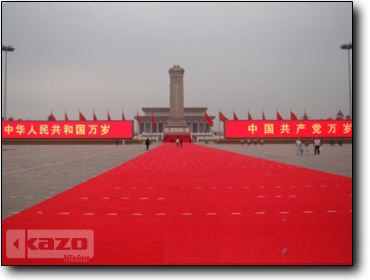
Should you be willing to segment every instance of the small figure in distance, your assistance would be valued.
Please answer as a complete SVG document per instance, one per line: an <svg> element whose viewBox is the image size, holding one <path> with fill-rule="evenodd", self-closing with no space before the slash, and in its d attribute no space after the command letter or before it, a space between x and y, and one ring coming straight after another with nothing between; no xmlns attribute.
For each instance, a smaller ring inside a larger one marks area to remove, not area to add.
<svg viewBox="0 0 370 280"><path fill-rule="evenodd" d="M150 141L148 137L145 142L146 148L146 150L149 150Z"/></svg>
<svg viewBox="0 0 370 280"><path fill-rule="evenodd" d="M299 137L296 141L297 156L300 152L301 156L303 152L302 149L302 143L300 139Z"/></svg>
<svg viewBox="0 0 370 280"><path fill-rule="evenodd" d="M314 154L315 156L317 152L319 156L320 152L320 148L321 142L317 137L314 142L315 150Z"/></svg>

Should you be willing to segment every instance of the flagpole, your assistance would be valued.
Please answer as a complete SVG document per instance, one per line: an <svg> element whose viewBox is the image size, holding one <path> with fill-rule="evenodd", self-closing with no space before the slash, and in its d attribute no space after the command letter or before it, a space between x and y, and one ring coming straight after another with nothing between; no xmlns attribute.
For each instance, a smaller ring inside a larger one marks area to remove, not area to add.
<svg viewBox="0 0 370 280"><path fill-rule="evenodd" d="M151 120L150 125L151 123L150 128L150 132L152 135L153 127L153 123ZM153 111L151 108L151 118L153 115Z"/></svg>
<svg viewBox="0 0 370 280"><path fill-rule="evenodd" d="M138 119L138 109L137 111L137 125L138 129L137 127L138 138L139 137L140 131L140 127Z"/></svg>
<svg viewBox="0 0 370 280"><path fill-rule="evenodd" d="M220 108L219 110L219 126L218 139L220 139L220 131L221 133L220 128Z"/></svg>

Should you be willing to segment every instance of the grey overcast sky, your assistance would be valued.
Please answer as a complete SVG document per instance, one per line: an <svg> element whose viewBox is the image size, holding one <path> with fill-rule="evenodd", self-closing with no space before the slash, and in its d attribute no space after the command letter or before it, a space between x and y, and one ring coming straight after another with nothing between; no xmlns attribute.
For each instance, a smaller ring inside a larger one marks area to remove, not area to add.
<svg viewBox="0 0 370 280"><path fill-rule="evenodd" d="M108 108L112 119L120 120L122 108L127 119L133 119L137 109L142 113L141 107L169 107L169 68L178 65L185 69L184 82L185 107L208 107L208 114L218 116L218 109L231 120L234 108L239 119L247 119L248 108L253 119L262 119L262 109L268 119L276 119L276 109L284 119L290 119L290 109L299 117L303 116L304 110L314 119L334 117L340 108L346 116L349 111L348 52L339 48L342 44L352 42L352 2L266 3L82 3L64 2L58 3L2 2L2 44L13 46L16 50L8 55L7 102L7 117L35 120L45 120L51 110L57 119L63 120L65 109L70 119L77 120L79 109L87 119L93 119L93 109L98 119L106 120ZM2 78L4 82L5 55L2 51Z"/></svg>

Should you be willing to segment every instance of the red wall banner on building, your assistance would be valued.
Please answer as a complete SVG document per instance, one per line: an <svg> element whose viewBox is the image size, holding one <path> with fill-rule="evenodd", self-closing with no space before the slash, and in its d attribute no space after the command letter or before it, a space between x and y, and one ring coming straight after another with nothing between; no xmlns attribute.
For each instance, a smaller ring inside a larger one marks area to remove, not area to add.
<svg viewBox="0 0 370 280"><path fill-rule="evenodd" d="M282 121L225 121L225 138L299 138L297 137L307 138L340 137L338 138L352 137L352 121L344 120L326 120Z"/></svg>
<svg viewBox="0 0 370 280"><path fill-rule="evenodd" d="M133 121L24 121L20 122L16 121L2 121L2 138L78 138L133 138Z"/></svg>

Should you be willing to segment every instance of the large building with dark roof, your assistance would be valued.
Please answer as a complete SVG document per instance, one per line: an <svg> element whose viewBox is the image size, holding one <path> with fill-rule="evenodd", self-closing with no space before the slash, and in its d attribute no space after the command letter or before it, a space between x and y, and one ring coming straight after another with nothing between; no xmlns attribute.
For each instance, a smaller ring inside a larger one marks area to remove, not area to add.
<svg viewBox="0 0 370 280"><path fill-rule="evenodd" d="M148 107L146 108L142 108L144 115L138 114L141 122L140 133L163 133L163 126L168 123L170 116L170 107L152 108ZM190 126L191 133L198 133L211 132L211 128L208 123L205 119L205 113L208 109L205 107L184 107L184 116L186 124ZM156 128L153 127L151 115L153 114L156 126ZM215 119L215 116L210 116L211 120ZM136 115L134 119L137 119Z"/></svg>

